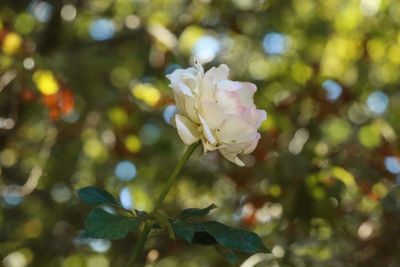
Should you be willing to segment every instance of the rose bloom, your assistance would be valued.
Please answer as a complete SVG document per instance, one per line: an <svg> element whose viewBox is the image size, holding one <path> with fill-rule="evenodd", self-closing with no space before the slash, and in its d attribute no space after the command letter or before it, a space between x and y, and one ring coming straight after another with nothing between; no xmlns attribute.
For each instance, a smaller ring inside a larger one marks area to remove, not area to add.
<svg viewBox="0 0 400 267"><path fill-rule="evenodd" d="M253 83L245 82L232 81L228 79L229 69L225 64L209 69L205 74L203 68L195 58L193 68L181 69L177 69L171 74L166 76L170 81L177 108L177 112L171 120L172 124L176 127L179 135L183 142L189 145L201 139L205 152L209 151L218 150L224 157L240 166L245 165L239 156L251 153L256 148L260 135L257 131L261 124L266 119L267 113L263 110L256 109L253 98L257 88Z"/></svg>

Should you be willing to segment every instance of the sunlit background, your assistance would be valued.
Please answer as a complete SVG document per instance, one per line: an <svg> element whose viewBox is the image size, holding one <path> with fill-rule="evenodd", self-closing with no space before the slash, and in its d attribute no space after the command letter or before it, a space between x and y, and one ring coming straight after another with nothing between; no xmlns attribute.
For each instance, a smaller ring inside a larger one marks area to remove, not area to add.
<svg viewBox="0 0 400 267"><path fill-rule="evenodd" d="M224 63L231 67L231 79L253 81L258 87L254 102L269 113L261 129L262 138L255 152L243 159L250 168L238 168L215 153L204 155L198 152L189 163L177 185L167 198L164 210L171 216L177 215L182 208L207 206L213 202L219 207L209 216L230 225L249 229L258 233L273 253L240 256L241 267L316 266L400 266L400 191L396 186L400 181L400 152L398 138L400 129L400 2L393 0L153 0L17 0L1 0L0 8L0 265L7 267L106 267L123 266L132 250L136 237L134 233L120 241L85 239L80 236L89 207L77 200L76 189L89 185L98 185L118 197L125 208L149 210L165 179L185 148L170 123L175 108L165 75L178 68L187 67L193 55L207 67ZM212 247L190 246L182 241L170 241L165 235L149 239L143 257L147 267L204 267L228 266L227 262Z"/></svg>

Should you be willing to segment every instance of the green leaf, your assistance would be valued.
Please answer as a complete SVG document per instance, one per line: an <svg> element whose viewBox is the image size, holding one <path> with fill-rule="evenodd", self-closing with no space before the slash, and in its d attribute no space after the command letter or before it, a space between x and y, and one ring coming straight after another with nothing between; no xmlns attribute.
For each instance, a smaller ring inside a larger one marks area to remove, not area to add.
<svg viewBox="0 0 400 267"><path fill-rule="evenodd" d="M185 209L181 212L180 218L185 219L191 217L202 217L206 216L209 212L217 207L216 205L212 204L207 207L202 209L197 208L193 208Z"/></svg>
<svg viewBox="0 0 400 267"><path fill-rule="evenodd" d="M92 205L99 205L104 204L115 205L119 205L119 204L111 194L99 188L92 186L87 186L89 187L85 187L78 190L78 194L81 199L86 203Z"/></svg>
<svg viewBox="0 0 400 267"><path fill-rule="evenodd" d="M214 237L218 244L224 247L235 250L250 253L266 252L268 251L261 239L258 235L252 232L244 230L231 227L215 221L210 221L201 224L209 234Z"/></svg>
<svg viewBox="0 0 400 267"><path fill-rule="evenodd" d="M96 208L90 212L85 222L85 230L83 236L92 238L111 239L120 239L125 237L129 231L135 231L139 225L139 221L135 218L129 218L118 215L111 214L107 212L100 208Z"/></svg>
<svg viewBox="0 0 400 267"><path fill-rule="evenodd" d="M159 225L163 230L167 232L170 238L174 240L176 239L174 230L168 217L162 213L158 211L151 214L153 218Z"/></svg>
<svg viewBox="0 0 400 267"><path fill-rule="evenodd" d="M178 220L172 222L172 227L174 231L177 238L186 240L187 242L192 243L192 240L194 236L196 229L193 225L180 220Z"/></svg>
<svg viewBox="0 0 400 267"><path fill-rule="evenodd" d="M219 245L222 247L233 250L249 253L267 252L267 249L258 235L252 232L231 227L215 221L210 221L202 223L193 223L180 220L172 221L172 226L174 230L176 237L180 239L183 239L192 244L211 245Z"/></svg>
<svg viewBox="0 0 400 267"><path fill-rule="evenodd" d="M238 259L234 251L233 250L218 246L215 246L215 248L219 254L220 254L232 264L236 264L238 261Z"/></svg>

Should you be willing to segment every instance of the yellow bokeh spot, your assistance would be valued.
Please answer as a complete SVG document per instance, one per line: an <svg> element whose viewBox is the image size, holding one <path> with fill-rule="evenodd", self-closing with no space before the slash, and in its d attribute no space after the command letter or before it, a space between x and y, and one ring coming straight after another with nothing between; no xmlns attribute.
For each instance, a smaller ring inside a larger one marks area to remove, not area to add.
<svg viewBox="0 0 400 267"><path fill-rule="evenodd" d="M135 187L135 190L133 190L133 203L135 203L137 209L142 210L147 210L151 208L152 206L152 200L149 196L148 192L144 190L140 187Z"/></svg>
<svg viewBox="0 0 400 267"><path fill-rule="evenodd" d="M292 65L291 70L291 75L294 81L295 81L300 84L304 84L303 85L311 78L313 73L313 69L307 65L300 62L296 62Z"/></svg>
<svg viewBox="0 0 400 267"><path fill-rule="evenodd" d="M377 196L381 198L385 197L388 192L388 188L384 183L380 182L379 182L375 184L374 184L372 188L372 192Z"/></svg>
<svg viewBox="0 0 400 267"><path fill-rule="evenodd" d="M148 25L160 25L167 26L169 25L171 21L171 17L169 13L161 11L157 11L159 12L154 12L148 19Z"/></svg>
<svg viewBox="0 0 400 267"><path fill-rule="evenodd" d="M322 58L321 66L322 70L321 71L321 75L330 77L334 77L338 78L342 77L343 74L345 70L345 66L337 57L328 55Z"/></svg>
<svg viewBox="0 0 400 267"><path fill-rule="evenodd" d="M253 79L260 80L267 78L269 73L269 66L268 62L264 59L260 58L251 62L249 66L249 72Z"/></svg>
<svg viewBox="0 0 400 267"><path fill-rule="evenodd" d="M367 42L367 50L369 55L374 62L376 62L382 59L385 55L386 48L385 45L384 41L379 39L373 39Z"/></svg>
<svg viewBox="0 0 400 267"><path fill-rule="evenodd" d="M45 95L51 95L57 93L59 89L59 85L56 79L51 71L47 70L37 70L33 75L33 80L37 87L40 92Z"/></svg>
<svg viewBox="0 0 400 267"><path fill-rule="evenodd" d="M182 33L179 38L179 47L182 52L186 54L190 54L194 46L199 38L204 34L204 30L201 28L197 26L188 26Z"/></svg>
<svg viewBox="0 0 400 267"><path fill-rule="evenodd" d="M381 138L380 137L380 132L378 127L375 127L378 125L366 125L361 128L358 133L358 138L361 144L365 147L371 149L375 148L380 145Z"/></svg>
<svg viewBox="0 0 400 267"><path fill-rule="evenodd" d="M359 26L362 23L363 19L359 9L355 6L349 6L349 7L343 10L336 16L335 23L336 28L340 31L349 31L353 30Z"/></svg>
<svg viewBox="0 0 400 267"><path fill-rule="evenodd" d="M351 125L345 120L343 120L338 118L334 118L324 123L323 127L323 131L326 138L331 144L336 145L346 141L350 134L352 130Z"/></svg>
<svg viewBox="0 0 400 267"><path fill-rule="evenodd" d="M3 41L2 48L4 54L8 55L12 55L16 53L21 48L22 44L22 39L20 35L14 32L10 32L12 33L7 34Z"/></svg>
<svg viewBox="0 0 400 267"><path fill-rule="evenodd" d="M22 34L27 34L31 33L34 28L35 24L35 19L31 14L27 13L22 13L16 18L14 26L16 30L17 31Z"/></svg>
<svg viewBox="0 0 400 267"><path fill-rule="evenodd" d="M141 147L141 143L139 138L135 135L128 135L125 139L124 144L125 142L125 146L129 152L136 153L140 151Z"/></svg>
<svg viewBox="0 0 400 267"><path fill-rule="evenodd" d="M279 197L281 194L281 189L279 185L275 184L276 185L272 185L268 188L270 189L268 190L270 195L274 197Z"/></svg>
<svg viewBox="0 0 400 267"><path fill-rule="evenodd" d="M109 267L110 265L108 259L103 255L95 255L91 257L90 257L87 262L87 267Z"/></svg>
<svg viewBox="0 0 400 267"><path fill-rule="evenodd" d="M293 6L296 12L299 16L299 17L307 19L308 18L310 18L309 14L311 14L314 12L315 6L315 2L311 0L296 0L294 1L293 2Z"/></svg>
<svg viewBox="0 0 400 267"><path fill-rule="evenodd" d="M90 157L91 158L100 160L105 158L107 155L107 151L103 144L98 140L96 139L91 139L84 143L84 145L83 150L86 156Z"/></svg>
<svg viewBox="0 0 400 267"><path fill-rule="evenodd" d="M153 107L154 106L158 103L161 98L161 94L158 89L153 86L149 84L145 84L139 83L134 86L131 91L135 98L136 98L144 102L148 105Z"/></svg>
<svg viewBox="0 0 400 267"><path fill-rule="evenodd" d="M343 168L341 167L333 167L331 170L331 174L337 179L341 181L347 186L354 186L355 184L355 179L353 175L354 174L352 174Z"/></svg>
<svg viewBox="0 0 400 267"><path fill-rule="evenodd" d="M311 190L311 193L315 199L320 200L324 198L325 198L326 194L325 190L321 187L317 187L319 186L315 187Z"/></svg>
<svg viewBox="0 0 400 267"><path fill-rule="evenodd" d="M83 267L84 265L82 258L78 257L80 256L73 255L71 256L70 256L63 261L61 266L64 267Z"/></svg>
<svg viewBox="0 0 400 267"><path fill-rule="evenodd" d="M400 63L400 44L396 44L396 45L391 46L388 51L388 56L390 61L395 64L399 65Z"/></svg>
<svg viewBox="0 0 400 267"><path fill-rule="evenodd" d="M112 122L116 125L120 127L126 124L128 120L128 115L124 109L116 107L116 108L111 109L108 114L109 117Z"/></svg>

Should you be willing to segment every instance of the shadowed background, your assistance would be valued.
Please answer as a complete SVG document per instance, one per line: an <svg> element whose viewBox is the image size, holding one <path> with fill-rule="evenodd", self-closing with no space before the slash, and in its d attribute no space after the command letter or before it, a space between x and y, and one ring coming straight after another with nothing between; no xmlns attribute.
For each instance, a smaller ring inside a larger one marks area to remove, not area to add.
<svg viewBox="0 0 400 267"><path fill-rule="evenodd" d="M187 207L205 207L212 203L220 207L209 216L227 224L256 231L273 253L240 258L242 267L259 266L400 266L400 191L396 186L400 181L400 155L398 137L400 130L400 3L394 0L198 0L194 1L164 0L69 0L49 1L1 0L0 8L0 265L7 267L43 266L82 267L123 266L132 251L137 235L116 241L79 238L89 207L77 199L76 190L87 185L95 185L110 191L127 208L149 210L165 179L180 157L184 147L169 121L175 110L165 75L178 68L186 68L194 55L207 67L224 63L231 67L231 79L257 83L256 105L269 113L261 128L262 139L254 153L244 158L249 168L236 167L213 152L203 156L199 150L186 167L182 176L167 198L164 211L172 217ZM165 235L149 239L143 256L147 267L190 267L227 266L227 262L211 247L191 246L182 241L170 241Z"/></svg>

